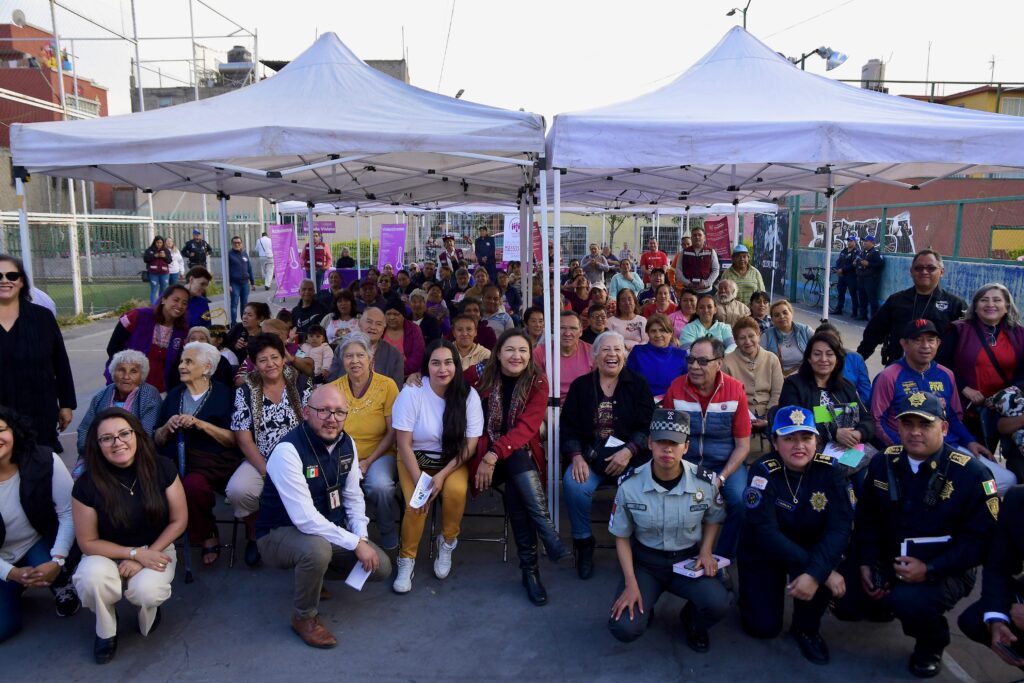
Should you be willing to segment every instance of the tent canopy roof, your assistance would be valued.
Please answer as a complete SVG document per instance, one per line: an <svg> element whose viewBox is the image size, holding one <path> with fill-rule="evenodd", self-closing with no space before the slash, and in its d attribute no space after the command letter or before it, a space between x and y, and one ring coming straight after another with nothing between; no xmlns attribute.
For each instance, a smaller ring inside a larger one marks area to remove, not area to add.
<svg viewBox="0 0 1024 683"><path fill-rule="evenodd" d="M81 121L14 124L11 137L14 163L35 172L153 189L260 196L277 200L360 202L370 200L444 204L469 201L515 201L519 189L532 174L532 162L543 150L544 119L535 114L498 109L417 89L367 66L332 33L326 33L281 72L254 85L208 99L141 113Z"/></svg>
<svg viewBox="0 0 1024 683"><path fill-rule="evenodd" d="M694 205L686 209L682 207L666 207L656 210L661 215L673 216L690 215L732 215L738 207L739 213L778 213L778 204L771 202L746 202L736 206L727 203ZM348 206L323 203L314 205L314 215L355 215L357 212L362 215L380 215L438 213L445 210L405 206L394 207L374 205ZM589 206L562 206L560 211L564 214L589 215L601 213L651 216L655 211L649 208L623 209L602 209ZM500 214L517 215L520 211L514 207L500 204L486 205L474 205L469 204L451 207L450 213L459 214ZM283 202L277 206L281 214L306 214L307 204L300 202Z"/></svg>
<svg viewBox="0 0 1024 683"><path fill-rule="evenodd" d="M683 204L699 201L761 200L851 184L865 180L911 185L906 179L943 177L957 173L991 172L1024 167L1024 119L915 101L851 86L801 70L740 27L735 27L707 54L667 86L637 98L599 109L556 115L547 140L548 166L571 169L562 180L562 201L604 206Z"/></svg>

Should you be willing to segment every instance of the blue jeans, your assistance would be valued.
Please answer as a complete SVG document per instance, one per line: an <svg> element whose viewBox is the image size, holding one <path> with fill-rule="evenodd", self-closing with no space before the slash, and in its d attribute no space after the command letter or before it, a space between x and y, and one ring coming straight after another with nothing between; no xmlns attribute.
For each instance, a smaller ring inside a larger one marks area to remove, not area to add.
<svg viewBox="0 0 1024 683"><path fill-rule="evenodd" d="M364 494L368 506L374 515L380 536L380 546L385 550L397 548L399 539L396 524L400 511L396 482L397 475L395 455L382 455L371 464L363 481Z"/></svg>
<svg viewBox="0 0 1024 683"><path fill-rule="evenodd" d="M248 302L250 290L250 284L247 282L232 282L230 285L230 297L231 305L230 318L232 326L236 323Z"/></svg>
<svg viewBox="0 0 1024 683"><path fill-rule="evenodd" d="M150 297L152 305L156 305L162 292L169 286L169 274L159 274L149 273L150 291Z"/></svg>
<svg viewBox="0 0 1024 683"><path fill-rule="evenodd" d="M739 469L727 478L721 488L721 492L726 504L727 516L726 520L722 527L716 546L716 553L731 560L735 560L737 546L746 508L743 499L743 493L747 486L747 470L746 465L741 465ZM705 463L705 467L719 473L724 467L725 463L714 465Z"/></svg>
<svg viewBox="0 0 1024 683"><path fill-rule="evenodd" d="M180 273L170 273L168 276L168 286L173 286L178 282L180 277Z"/></svg>
<svg viewBox="0 0 1024 683"><path fill-rule="evenodd" d="M22 585L14 581L0 580L0 642L7 640L21 630L23 623L20 601L21 594L26 589ZM45 539L41 539L33 545L22 559L14 565L17 567L36 566L50 561L50 543Z"/></svg>
<svg viewBox="0 0 1024 683"><path fill-rule="evenodd" d="M613 483L617 480L612 477L595 473L588 468L588 477L585 483L580 484L572 477L572 467L570 464L563 477L563 489L565 502L570 520L573 539L585 539L592 536L591 517L592 495L602 484Z"/></svg>

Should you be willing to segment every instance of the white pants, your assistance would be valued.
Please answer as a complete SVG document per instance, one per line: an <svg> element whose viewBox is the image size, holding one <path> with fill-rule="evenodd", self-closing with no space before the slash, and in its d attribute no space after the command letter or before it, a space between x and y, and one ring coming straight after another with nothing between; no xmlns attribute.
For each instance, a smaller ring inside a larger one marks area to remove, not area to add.
<svg viewBox="0 0 1024 683"><path fill-rule="evenodd" d="M265 287L269 287L272 285L274 274L274 259L265 257L261 259L261 269Z"/></svg>
<svg viewBox="0 0 1024 683"><path fill-rule="evenodd" d="M96 635L101 638L111 638L117 634L117 627L115 606L123 597L138 608L138 622L140 631L144 636L148 634L155 618L157 608L171 596L171 584L176 570L176 556L174 544L161 551L172 559L164 572L144 568L126 581L118 574L118 562L102 556L84 555L73 577L73 582L83 605L96 613Z"/></svg>
<svg viewBox="0 0 1024 683"><path fill-rule="evenodd" d="M231 477L226 487L226 496L234 509L236 518L244 518L258 510L263 487L263 478L253 466L247 461L243 461Z"/></svg>

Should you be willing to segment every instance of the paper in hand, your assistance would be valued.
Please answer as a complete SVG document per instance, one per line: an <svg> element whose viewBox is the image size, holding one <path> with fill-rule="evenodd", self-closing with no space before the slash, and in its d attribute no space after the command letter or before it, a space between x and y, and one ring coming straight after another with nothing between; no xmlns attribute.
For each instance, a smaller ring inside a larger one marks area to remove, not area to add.
<svg viewBox="0 0 1024 683"><path fill-rule="evenodd" d="M360 592L362 588L370 575L370 571L365 570L361 562L357 560L345 581L346 585L351 587Z"/></svg>
<svg viewBox="0 0 1024 683"><path fill-rule="evenodd" d="M613 435L608 437L605 446L609 448L621 447L627 444Z"/></svg>
<svg viewBox="0 0 1024 683"><path fill-rule="evenodd" d="M419 509L426 503L430 496L431 492L431 487L432 477L422 472L410 500L409 506L414 509Z"/></svg>

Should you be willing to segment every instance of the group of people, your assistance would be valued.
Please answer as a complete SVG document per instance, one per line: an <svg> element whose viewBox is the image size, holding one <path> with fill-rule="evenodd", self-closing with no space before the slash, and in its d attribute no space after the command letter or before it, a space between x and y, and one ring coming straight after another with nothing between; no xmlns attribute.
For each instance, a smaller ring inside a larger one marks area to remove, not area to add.
<svg viewBox="0 0 1024 683"><path fill-rule="evenodd" d="M354 563L372 579L390 578L395 594L411 592L427 515L436 508L441 530L430 542L436 579L451 576L468 497L498 489L511 527L527 600L541 606L550 599L541 578L538 544L553 563L572 556L580 580L598 571L591 506L601 488L616 489L609 523L622 576L608 618L612 635L626 642L641 636L658 597L667 590L687 600L680 615L689 647L701 653L710 649L710 632L736 594L745 632L760 639L782 631L785 596L795 599L791 631L804 657L820 665L830 659L819 625L830 603L838 619L899 619L915 644L909 667L916 676L936 676L950 633L944 614L973 589L977 566L986 565L982 599L959 619L962 632L992 647L1005 661L1024 668L1018 584L1023 549L999 504L1018 504L1017 476L1024 475L1024 461L1014 436L1024 425L1009 392L1024 378L1024 334L1012 295L1000 284L984 285L968 304L941 288L942 258L928 249L917 254L910 268L915 287L892 295L871 319L858 352L848 351L834 326L804 327L786 300L770 301L744 249L724 271L698 229L673 264L650 243L635 275L627 255L607 288L599 249L565 281L555 325L545 321L543 306L524 309L519 272L479 258L472 274L456 249L414 270L372 272L352 290L329 278L329 290L304 281L297 307L272 314L267 304L248 301L231 329L210 329L205 290L213 277L201 264L161 291L154 306L129 311L118 320L108 346L107 384L92 400L78 430L78 464L68 473L57 438L77 407L67 354L53 316L30 300L28 277L17 258L0 258L0 641L21 629L20 592L48 586L63 616L84 605L96 614L95 660L107 663L117 653L116 603L123 597L137 607L143 635L157 629L180 557L174 542L184 535L205 565L217 564L222 548L213 509L223 494L246 529L245 562L294 571L292 628L310 647L329 648L338 642L318 617L328 567ZM546 479L560 475L572 546L558 536L546 498ZM549 399L556 390L561 403L557 458L549 459L540 439ZM548 387L542 337L557 330L560 387ZM871 382L864 361L880 344L887 367ZM992 460L999 444L1008 468Z"/></svg>

